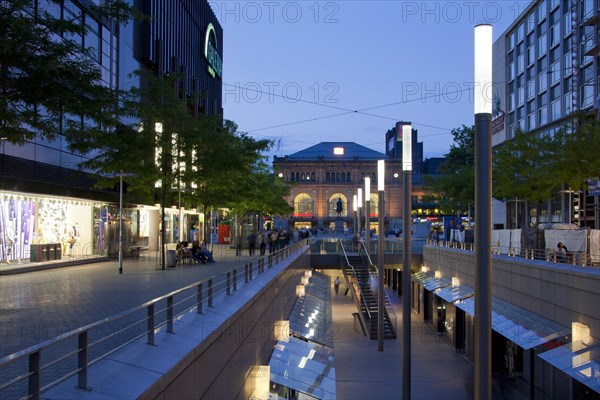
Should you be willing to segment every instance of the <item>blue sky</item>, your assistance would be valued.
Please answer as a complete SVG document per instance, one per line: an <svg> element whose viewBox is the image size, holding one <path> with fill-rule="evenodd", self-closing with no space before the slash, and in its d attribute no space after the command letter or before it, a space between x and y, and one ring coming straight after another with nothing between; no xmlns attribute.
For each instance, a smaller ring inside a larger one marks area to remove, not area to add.
<svg viewBox="0 0 600 400"><path fill-rule="evenodd" d="M268 157L291 154L322 141L353 141L378 151L384 152L384 133L400 120L411 121L418 130L427 157L441 156L447 152L452 141L450 130L463 124L471 125L473 121L473 106L469 90L473 77L473 27L479 23L493 23L495 40L531 1L309 1L210 1L211 5L224 30L223 83L223 104L225 116L239 124L239 129L257 138L273 139L277 142Z"/></svg>

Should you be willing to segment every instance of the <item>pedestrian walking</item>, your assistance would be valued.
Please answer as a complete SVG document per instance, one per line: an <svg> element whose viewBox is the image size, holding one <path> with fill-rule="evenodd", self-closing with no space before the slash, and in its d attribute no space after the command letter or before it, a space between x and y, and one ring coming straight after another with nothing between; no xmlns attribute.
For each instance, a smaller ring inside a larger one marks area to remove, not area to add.
<svg viewBox="0 0 600 400"><path fill-rule="evenodd" d="M340 282L340 278L338 277L337 276L334 282L334 286L335 294L337 295L339 291Z"/></svg>
<svg viewBox="0 0 600 400"><path fill-rule="evenodd" d="M266 244L269 239L268 240L268 236L266 232L264 232L260 234L258 239L259 241L259 243L260 255L263 256L265 255L266 248Z"/></svg>
<svg viewBox="0 0 600 400"><path fill-rule="evenodd" d="M256 236L254 233L250 233L248 237L247 236L249 255L252 256L253 256L255 252L256 242Z"/></svg>

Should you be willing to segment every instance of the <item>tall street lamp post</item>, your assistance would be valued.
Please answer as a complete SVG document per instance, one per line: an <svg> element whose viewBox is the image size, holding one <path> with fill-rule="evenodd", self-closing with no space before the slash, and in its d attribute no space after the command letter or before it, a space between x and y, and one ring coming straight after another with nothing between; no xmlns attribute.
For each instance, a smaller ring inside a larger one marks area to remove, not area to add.
<svg viewBox="0 0 600 400"><path fill-rule="evenodd" d="M135 177L136 175L132 173L125 173L121 170L119 173L115 173L103 175L105 177L119 177L119 232L119 274L123 274L123 177Z"/></svg>
<svg viewBox="0 0 600 400"><path fill-rule="evenodd" d="M412 126L406 123L402 128L403 168L403 267L402 278L403 291L402 302L403 306L402 327L403 331L402 386L402 399L407 400L411 399L411 243L412 239L411 230L412 217L411 219L412 199L411 195L412 187Z"/></svg>
<svg viewBox="0 0 600 400"><path fill-rule="evenodd" d="M362 188L358 188L357 192L358 210L357 216L358 218L358 237L360 238L362 237L361 232L362 230L361 225L362 209L363 205L362 194Z"/></svg>
<svg viewBox="0 0 600 400"><path fill-rule="evenodd" d="M384 193L385 171L385 160L378 160L377 167L378 189L378 252L377 250L378 258L378 322L377 336L378 342L378 351L384 351L384 331L383 327L384 323L384 281L383 283L385 269L384 262L385 262L384 255Z"/></svg>
<svg viewBox="0 0 600 400"><path fill-rule="evenodd" d="M357 196L355 193L353 196L353 238L351 239L355 240L357 231L357 204L358 206Z"/></svg>
<svg viewBox="0 0 600 400"><path fill-rule="evenodd" d="M491 204L492 200L491 189L492 172L491 131L492 98L491 94L492 76L492 26L488 24L476 25L474 32L474 70L475 158L475 275L475 315L474 322L475 338L474 361L474 396L476 400L492 399L491 342Z"/></svg>
<svg viewBox="0 0 600 400"><path fill-rule="evenodd" d="M370 253L370 188L371 182L370 177L365 177L365 234L366 250L369 255Z"/></svg>

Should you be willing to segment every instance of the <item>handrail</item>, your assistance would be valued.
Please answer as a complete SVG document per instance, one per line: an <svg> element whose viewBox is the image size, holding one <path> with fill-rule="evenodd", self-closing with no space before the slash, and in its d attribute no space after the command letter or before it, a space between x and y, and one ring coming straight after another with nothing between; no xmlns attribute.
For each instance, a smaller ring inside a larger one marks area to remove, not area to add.
<svg viewBox="0 0 600 400"><path fill-rule="evenodd" d="M307 244L308 240L302 240L267 255L233 267L219 274L208 277L170 292L111 316L75 329L6 356L0 358L0 368L5 368L19 360L24 360L23 373L15 370L11 373L5 369L3 376L11 376L8 381L0 384L0 393L11 388L29 393L24 398L40 398L40 394L73 376L78 375L77 388L88 390L88 368L118 350L146 335L148 343L154 345L154 335L165 326L167 332L174 332L174 323L180 315L196 308L198 313L202 314L204 302L209 307L213 307L213 297L220 295L228 295L237 290L238 275L246 283L252 281L253 273L261 274L265 272L265 265L269 270L277 263L290 256ZM90 361L87 356L91 347L107 342L104 335L90 343L87 335L91 330L102 327L127 317L131 317L147 309L147 317L130 322L119 333L131 330L134 337L109 349L99 349L103 352ZM74 356L77 367L58 372L59 376L43 386L41 385L43 372L46 368L52 367ZM42 364L40 355L43 351L68 339L72 339L76 346L57 353L55 357ZM194 292L175 302L173 298L190 291ZM154 306L166 300L166 307L159 309ZM175 313L173 308L177 306L184 309ZM22 384L23 389L13 387L18 384ZM21 397L20 393L9 397ZM139 328L140 323L146 328ZM233 273L233 283L231 278Z"/></svg>
<svg viewBox="0 0 600 400"><path fill-rule="evenodd" d="M365 301L365 308L369 317L369 319L372 318L368 305L366 304L365 297L362 291L362 289L358 283L358 279L355 268L350 263L346 252L342 243L338 242L339 247L342 249L342 252L347 265L350 267L356 280L356 285L360 292L361 296L361 300L357 300L355 291L351 289L353 299L359 310L360 310L361 306L361 301ZM365 321L364 316L361 311L359 314L361 319L361 323L362 323L364 327L367 327L366 320ZM348 288L349 287L355 288L353 284L351 286L347 276L344 272L344 278Z"/></svg>
<svg viewBox="0 0 600 400"><path fill-rule="evenodd" d="M377 266L372 262L369 254L366 249L365 243L361 240L359 242L359 253L363 258L362 253L366 256L367 265L369 269L374 271L377 275L380 280L379 270ZM397 327L395 323L397 316L393 307L393 305L386 291L383 291L385 307L384 308L384 312L391 312L394 317L394 329L397 333ZM362 247L363 252L361 252Z"/></svg>
<svg viewBox="0 0 600 400"><path fill-rule="evenodd" d="M583 251L569 251L566 256L561 256L557 250L553 248L537 249L525 247L509 246L503 246L496 243L491 243L492 254L534 260L545 261L550 263L565 264L583 267L600 267L600 254L593 254ZM428 239L426 244L432 246L457 249L459 250L474 251L474 244L451 241L436 240Z"/></svg>

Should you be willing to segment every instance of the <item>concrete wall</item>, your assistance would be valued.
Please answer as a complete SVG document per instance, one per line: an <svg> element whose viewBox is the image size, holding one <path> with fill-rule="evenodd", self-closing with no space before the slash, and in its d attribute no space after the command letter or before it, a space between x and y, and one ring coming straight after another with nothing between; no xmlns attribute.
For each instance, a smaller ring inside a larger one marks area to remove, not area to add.
<svg viewBox="0 0 600 400"><path fill-rule="evenodd" d="M492 271L492 295L570 328L573 321L589 325L592 337L600 338L600 278L600 269L579 267L503 256L494 256ZM445 277L458 276L461 283L475 288L474 253L457 249L427 246L423 250L424 263L431 271L440 270Z"/></svg>
<svg viewBox="0 0 600 400"><path fill-rule="evenodd" d="M274 323L279 320L287 319L296 298L295 290L305 269L310 266L306 252L296 260L265 287L221 326L207 338L192 352L187 355L159 381L158 381L139 398L146 399L178 399L182 398L225 399L249 399L254 388L252 379L248 379L253 366L268 364L275 342L273 331Z"/></svg>

